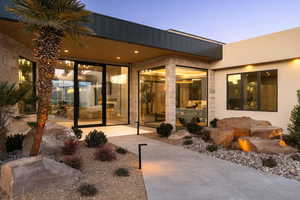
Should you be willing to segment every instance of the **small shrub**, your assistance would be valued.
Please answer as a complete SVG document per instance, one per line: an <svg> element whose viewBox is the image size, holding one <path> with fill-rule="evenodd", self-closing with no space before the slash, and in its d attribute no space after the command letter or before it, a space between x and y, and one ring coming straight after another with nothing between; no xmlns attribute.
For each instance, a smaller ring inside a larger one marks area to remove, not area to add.
<svg viewBox="0 0 300 200"><path fill-rule="evenodd" d="M189 145L193 144L193 140L189 139L190 140L185 140L183 143L183 145Z"/></svg>
<svg viewBox="0 0 300 200"><path fill-rule="evenodd" d="M218 119L214 118L216 119L211 120L210 122L210 126L213 128L217 128L217 123Z"/></svg>
<svg viewBox="0 0 300 200"><path fill-rule="evenodd" d="M80 170L82 165L82 162L80 157L76 155L72 155L70 156L65 156L63 159L63 163L64 163L69 166L75 169L76 169Z"/></svg>
<svg viewBox="0 0 300 200"><path fill-rule="evenodd" d="M107 143L107 139L105 134L101 131L94 130L92 131L86 136L85 141L86 145L89 147L97 147L103 145Z"/></svg>
<svg viewBox="0 0 300 200"><path fill-rule="evenodd" d="M37 126L37 122L27 122L27 125L32 128L36 128Z"/></svg>
<svg viewBox="0 0 300 200"><path fill-rule="evenodd" d="M17 135L9 136L6 138L6 151L8 152L12 152L18 150L22 150L23 148L23 141L25 137L24 135L20 134L15 134Z"/></svg>
<svg viewBox="0 0 300 200"><path fill-rule="evenodd" d="M161 123L159 127L157 129L157 133L162 137L169 137L171 135L173 128L174 127L170 124L166 123Z"/></svg>
<svg viewBox="0 0 300 200"><path fill-rule="evenodd" d="M290 146L294 147L300 150L300 132L298 133L291 134L285 135L282 136L282 137L285 143L289 145Z"/></svg>
<svg viewBox="0 0 300 200"><path fill-rule="evenodd" d="M204 131L206 130L202 131L201 135L199 136L206 142L212 141L211 140L210 136L209 131Z"/></svg>
<svg viewBox="0 0 300 200"><path fill-rule="evenodd" d="M295 161L299 161L300 163L300 155L298 154L294 154L289 157Z"/></svg>
<svg viewBox="0 0 300 200"><path fill-rule="evenodd" d="M96 160L105 161L111 161L116 160L116 154L113 150L112 147L111 147L107 145L103 146L97 148L95 153L94 156L95 154L95 158Z"/></svg>
<svg viewBox="0 0 300 200"><path fill-rule="evenodd" d="M78 188L78 192L82 195L80 196L95 196L98 192L98 190L94 185L90 184L83 184Z"/></svg>
<svg viewBox="0 0 300 200"><path fill-rule="evenodd" d="M203 128L204 127L200 126L195 122L189 122L191 123L187 123L186 127L188 131L189 132L193 134L200 134Z"/></svg>
<svg viewBox="0 0 300 200"><path fill-rule="evenodd" d="M72 139L67 139L64 143L64 145L62 149L62 153L66 155L71 155L75 154L78 149L79 145L79 141L75 139L71 138Z"/></svg>
<svg viewBox="0 0 300 200"><path fill-rule="evenodd" d="M277 166L277 162L274 158L270 157L268 158L262 159L262 162L263 166L267 167L272 168Z"/></svg>
<svg viewBox="0 0 300 200"><path fill-rule="evenodd" d="M206 148L207 151L212 152L217 151L218 150L218 146L213 144L212 145L208 145Z"/></svg>
<svg viewBox="0 0 300 200"><path fill-rule="evenodd" d="M120 154L126 154L128 151L125 149L121 147L117 147L119 148L116 148L116 152Z"/></svg>
<svg viewBox="0 0 300 200"><path fill-rule="evenodd" d="M178 118L179 121L182 126L185 127L186 125L186 120L183 118Z"/></svg>
<svg viewBox="0 0 300 200"><path fill-rule="evenodd" d="M116 176L125 177L131 176L130 175L130 173L128 169L124 168L120 168L116 170L115 173Z"/></svg>
<svg viewBox="0 0 300 200"><path fill-rule="evenodd" d="M80 129L76 127L72 127L72 129L76 137L76 138L80 140L82 138L82 134L84 132Z"/></svg>

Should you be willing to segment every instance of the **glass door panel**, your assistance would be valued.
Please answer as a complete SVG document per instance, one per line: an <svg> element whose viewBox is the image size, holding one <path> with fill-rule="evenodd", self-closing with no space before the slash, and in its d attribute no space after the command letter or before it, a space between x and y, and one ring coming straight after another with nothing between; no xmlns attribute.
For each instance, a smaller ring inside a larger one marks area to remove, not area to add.
<svg viewBox="0 0 300 200"><path fill-rule="evenodd" d="M102 111L103 105L102 107L103 98L102 94L103 84L103 67L101 66L78 64L78 79L79 99L78 106L79 104L78 117L78 125L90 125L103 124L102 114L103 110Z"/></svg>

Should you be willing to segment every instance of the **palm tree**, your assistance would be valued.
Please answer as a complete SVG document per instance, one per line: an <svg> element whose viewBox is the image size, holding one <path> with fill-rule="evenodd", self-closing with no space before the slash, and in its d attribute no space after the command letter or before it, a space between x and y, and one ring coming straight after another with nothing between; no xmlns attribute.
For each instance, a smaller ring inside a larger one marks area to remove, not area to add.
<svg viewBox="0 0 300 200"><path fill-rule="evenodd" d="M19 20L25 24L26 29L32 32L34 36L33 41L33 53L38 62L38 72L37 91L38 95L37 126L33 144L31 151L31 156L35 156L39 154L43 134L45 125L48 118L48 114L50 105L50 100L52 88L52 80L54 76L55 66L56 65L60 55L61 49L65 36L71 36L74 40L78 40L80 35L85 34L92 33L92 31L84 25L90 22L90 12L84 9L85 5L78 0L12 0L13 4L7 10L19 17Z"/></svg>

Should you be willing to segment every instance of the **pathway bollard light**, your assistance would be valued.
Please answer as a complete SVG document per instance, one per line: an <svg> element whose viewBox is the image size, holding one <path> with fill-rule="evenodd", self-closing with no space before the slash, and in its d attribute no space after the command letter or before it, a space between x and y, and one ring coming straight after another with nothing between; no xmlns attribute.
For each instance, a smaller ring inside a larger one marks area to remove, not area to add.
<svg viewBox="0 0 300 200"><path fill-rule="evenodd" d="M139 158L139 169L142 169L142 163L141 158L142 160L141 155L141 147L143 146L147 146L147 144L138 144L138 148Z"/></svg>

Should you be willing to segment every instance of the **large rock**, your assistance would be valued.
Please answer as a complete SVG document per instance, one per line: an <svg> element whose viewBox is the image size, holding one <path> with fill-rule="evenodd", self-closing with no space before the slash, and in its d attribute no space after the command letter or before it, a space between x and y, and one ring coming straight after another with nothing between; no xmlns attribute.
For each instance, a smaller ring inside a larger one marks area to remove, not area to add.
<svg viewBox="0 0 300 200"><path fill-rule="evenodd" d="M48 122L50 123L47 123L45 128L43 138L42 137L41 152L39 152L43 155L54 155L60 152L64 144L64 141L69 138L75 137L75 136L72 130L64 126L59 125L53 122ZM23 155L27 157L30 153L31 148L33 143L33 137L35 133L35 129L32 129L26 136L23 142Z"/></svg>
<svg viewBox="0 0 300 200"><path fill-rule="evenodd" d="M15 161L9 162L3 165L1 169L1 189L12 199L16 197L35 190L45 189L50 185L55 185L66 184L71 185L77 182L81 176L81 172L69 167L64 164L55 161L44 157L39 156L37 157L32 157L20 159Z"/></svg>
<svg viewBox="0 0 300 200"><path fill-rule="evenodd" d="M283 134L283 129L281 128L270 126L266 127L255 127L251 128L251 136L258 137L266 139L269 139L277 137Z"/></svg>
<svg viewBox="0 0 300 200"><path fill-rule="evenodd" d="M238 139L238 144L239 142L240 147L243 151L250 152L272 153L292 153L297 152L297 149L295 149L289 146L284 146L280 145L280 140L278 139L272 139L274 140L269 139L265 139L257 137L242 137Z"/></svg>
<svg viewBox="0 0 300 200"><path fill-rule="evenodd" d="M178 140L182 139L187 136L191 136L191 134L186 130L180 130L176 132L171 134L168 139L173 140Z"/></svg>
<svg viewBox="0 0 300 200"><path fill-rule="evenodd" d="M266 127L271 126L271 123L267 121L259 120L253 120L252 118L248 117L234 117L230 118L225 118L217 121L217 128L226 129L234 129L232 128L241 129L250 129L250 128L259 126L260 127Z"/></svg>
<svg viewBox="0 0 300 200"><path fill-rule="evenodd" d="M209 133L210 135L210 137L216 145L219 145L225 147L229 147L231 144L234 138L234 131L231 129L210 129Z"/></svg>

